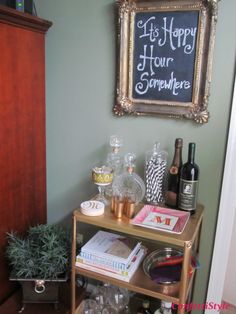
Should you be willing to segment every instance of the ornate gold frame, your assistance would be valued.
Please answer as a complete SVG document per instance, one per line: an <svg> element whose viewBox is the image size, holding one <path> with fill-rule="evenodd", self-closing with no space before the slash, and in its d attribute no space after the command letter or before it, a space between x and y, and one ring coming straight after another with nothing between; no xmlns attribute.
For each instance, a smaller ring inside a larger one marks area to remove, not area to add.
<svg viewBox="0 0 236 314"><path fill-rule="evenodd" d="M117 0L119 11L119 31L118 35L119 45L119 54L116 103L114 107L114 114L121 116L125 114L144 115L161 115L176 118L184 118L191 119L198 123L207 123L209 118L208 105L212 67L212 59L218 10L218 0L157 0L153 1L149 0ZM193 85L192 98L192 102L169 101L134 99L132 96L132 77L134 45L134 17L137 12L184 11L195 11L196 9L199 13L198 31L197 38Z"/></svg>

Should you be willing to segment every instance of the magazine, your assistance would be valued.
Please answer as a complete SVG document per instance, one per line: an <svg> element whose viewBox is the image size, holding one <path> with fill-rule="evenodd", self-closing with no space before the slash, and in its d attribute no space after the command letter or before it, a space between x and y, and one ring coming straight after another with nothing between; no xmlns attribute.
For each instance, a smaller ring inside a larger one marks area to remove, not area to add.
<svg viewBox="0 0 236 314"><path fill-rule="evenodd" d="M130 238L129 238L116 234L104 231L98 231L81 249L80 255L82 259L93 260L101 260L114 268L125 269L132 258L140 247L142 243Z"/></svg>
<svg viewBox="0 0 236 314"><path fill-rule="evenodd" d="M142 247L139 251L136 258L130 266L130 267L127 271L122 274L115 273L105 269L91 265L85 264L78 261L76 261L76 266L87 270L99 273L99 274L107 276L124 281L129 282L132 277L138 268L146 254L146 248L144 248Z"/></svg>
<svg viewBox="0 0 236 314"><path fill-rule="evenodd" d="M167 208L150 205L145 205L133 219L131 222L133 224L139 226L153 229L172 233L181 234L183 231L190 217L190 213L178 210Z"/></svg>

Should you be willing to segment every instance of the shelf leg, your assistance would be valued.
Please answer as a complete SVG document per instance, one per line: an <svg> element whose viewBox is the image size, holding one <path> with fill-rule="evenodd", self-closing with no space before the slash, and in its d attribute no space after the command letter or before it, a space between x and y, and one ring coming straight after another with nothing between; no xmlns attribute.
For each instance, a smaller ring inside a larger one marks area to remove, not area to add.
<svg viewBox="0 0 236 314"><path fill-rule="evenodd" d="M181 281L179 297L179 307L178 314L183 314L185 313L184 304L186 303L187 299L188 284L189 278L188 276L191 256L192 242L185 242L184 249L184 254L183 265L181 275Z"/></svg>
<svg viewBox="0 0 236 314"><path fill-rule="evenodd" d="M72 232L72 248L71 267L71 314L74 314L75 312L75 304L76 292L75 273L75 268L76 250L76 220L74 214L72 220L72 225L73 229Z"/></svg>

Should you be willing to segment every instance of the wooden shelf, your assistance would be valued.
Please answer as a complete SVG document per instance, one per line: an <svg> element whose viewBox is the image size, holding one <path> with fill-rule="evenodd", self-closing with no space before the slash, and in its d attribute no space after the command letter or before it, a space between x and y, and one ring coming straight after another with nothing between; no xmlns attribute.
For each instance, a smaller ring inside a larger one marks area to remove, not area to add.
<svg viewBox="0 0 236 314"><path fill-rule="evenodd" d="M113 276L106 276L98 272L87 270L83 268L75 266L76 273L96 280L122 287L134 292L160 299L177 304L179 304L179 300L180 284L164 285L157 284L149 278L147 276L144 272L142 266L142 262L140 266L132 277L130 282L126 282L112 277ZM189 294L193 281L194 276L194 272L191 277L188 281L187 288L188 294Z"/></svg>
<svg viewBox="0 0 236 314"><path fill-rule="evenodd" d="M135 226L129 223L129 219L125 217L119 220L114 217L109 208L106 208L104 215L95 217L87 216L82 214L79 209L74 211L74 215L77 221L96 226L116 231L135 236L144 238L148 240L163 242L167 244L184 247L185 243L190 242L194 242L202 220L203 214L203 206L199 205L197 210L195 214L191 216L188 223L185 228L184 232L181 234L173 234L162 231L158 231L152 229Z"/></svg>
<svg viewBox="0 0 236 314"><path fill-rule="evenodd" d="M178 296L179 290L179 285L177 284L175 288L173 284L171 288L169 288L165 285L161 286L156 284L146 276L140 267L135 273L130 282L123 281L91 271L82 268L76 267L76 273L79 273L81 275L101 281L106 283L110 283L120 287L126 288L131 291L139 293L156 298L161 299L178 304L179 302Z"/></svg>

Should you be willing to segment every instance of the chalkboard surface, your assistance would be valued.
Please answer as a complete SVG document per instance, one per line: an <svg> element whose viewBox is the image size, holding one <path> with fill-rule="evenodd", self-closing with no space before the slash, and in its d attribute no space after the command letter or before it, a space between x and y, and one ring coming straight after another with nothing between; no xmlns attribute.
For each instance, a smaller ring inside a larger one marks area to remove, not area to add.
<svg viewBox="0 0 236 314"><path fill-rule="evenodd" d="M188 102L192 101L196 48L198 29L199 11L179 11L165 12L139 12L135 14L134 24L134 42L133 65L133 78L132 95L134 99L170 101Z"/></svg>

